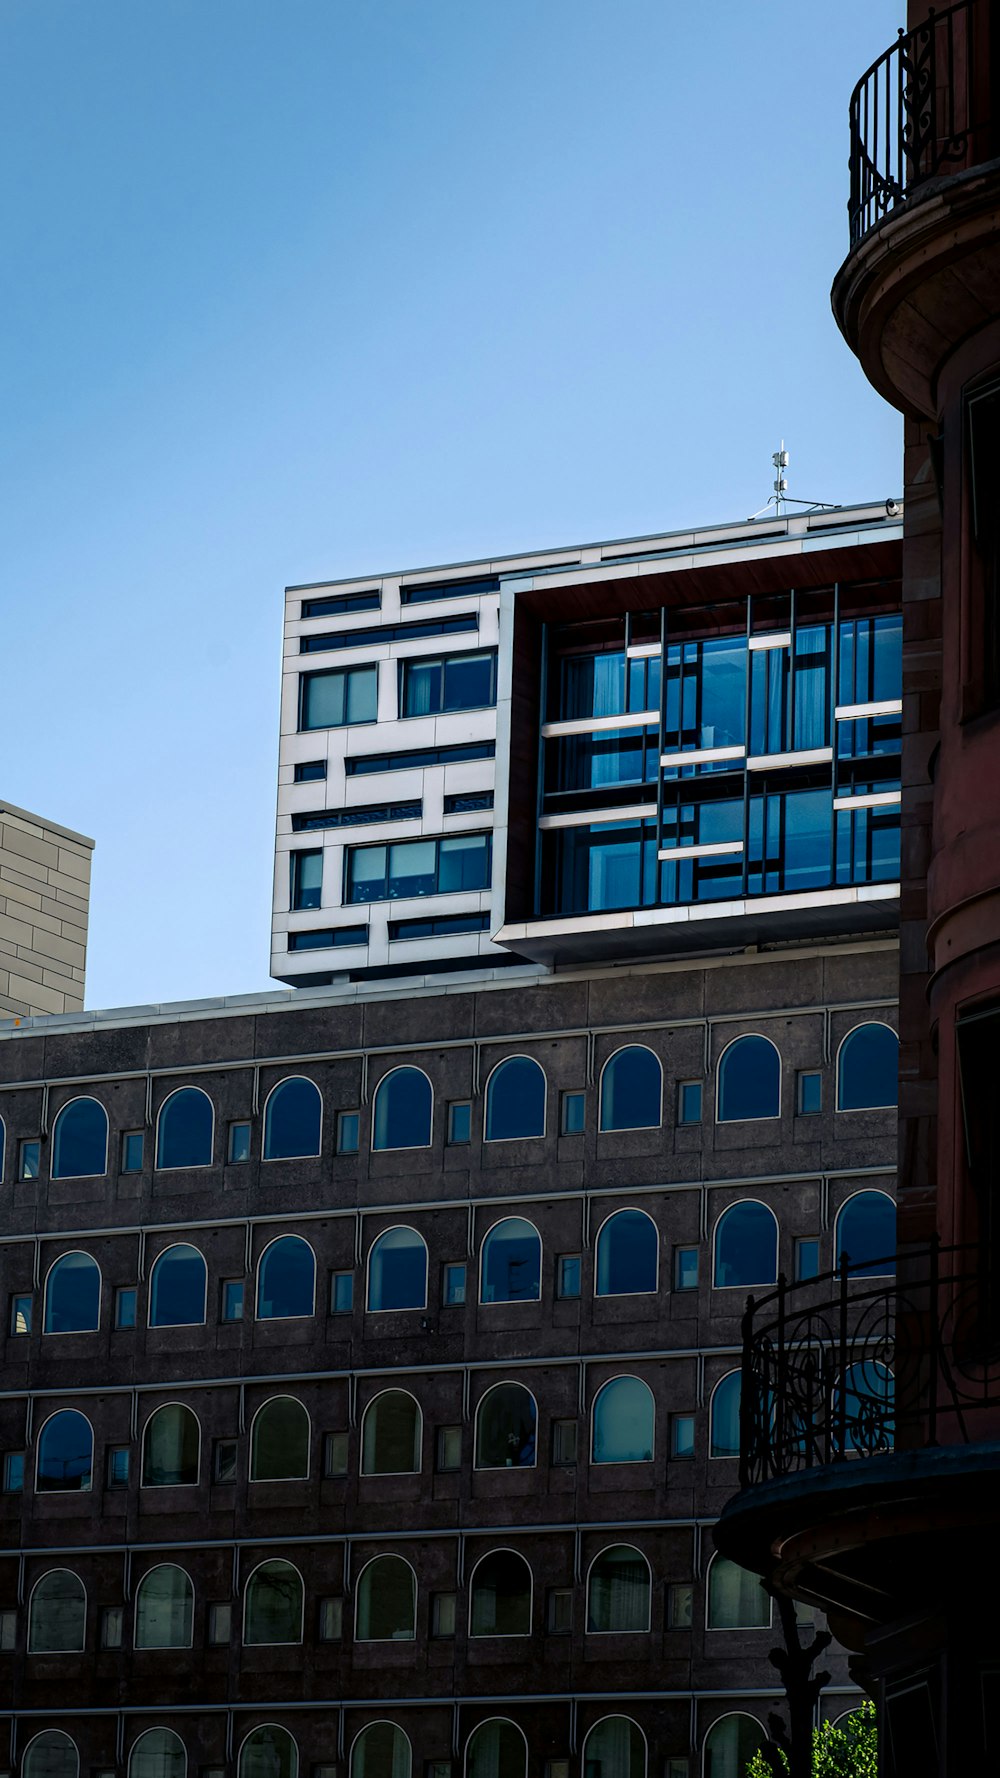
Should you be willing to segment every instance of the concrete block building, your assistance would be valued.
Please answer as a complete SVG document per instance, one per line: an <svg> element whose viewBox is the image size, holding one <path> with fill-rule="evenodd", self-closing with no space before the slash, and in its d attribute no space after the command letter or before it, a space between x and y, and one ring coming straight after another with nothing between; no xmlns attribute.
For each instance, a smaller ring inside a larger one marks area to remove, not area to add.
<svg viewBox="0 0 1000 1778"><path fill-rule="evenodd" d="M91 866L94 840L0 800L0 1016L72 1012L83 1008Z"/></svg>

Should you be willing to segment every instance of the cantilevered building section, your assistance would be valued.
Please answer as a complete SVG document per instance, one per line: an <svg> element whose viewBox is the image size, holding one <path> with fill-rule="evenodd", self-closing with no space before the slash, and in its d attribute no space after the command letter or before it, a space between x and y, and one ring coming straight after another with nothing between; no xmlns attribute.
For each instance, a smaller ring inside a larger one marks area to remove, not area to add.
<svg viewBox="0 0 1000 1778"><path fill-rule="evenodd" d="M75 1012L83 1008L91 864L94 840L0 800L0 1017Z"/></svg>

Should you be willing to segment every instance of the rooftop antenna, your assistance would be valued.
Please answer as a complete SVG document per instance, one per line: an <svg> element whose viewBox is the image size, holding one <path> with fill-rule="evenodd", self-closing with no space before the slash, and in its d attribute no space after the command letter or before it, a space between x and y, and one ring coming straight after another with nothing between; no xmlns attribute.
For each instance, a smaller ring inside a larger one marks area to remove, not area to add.
<svg viewBox="0 0 1000 1778"><path fill-rule="evenodd" d="M788 495L788 480L786 472L789 465L789 453L782 438L780 449L772 454L772 462L775 472L773 492L763 508L751 515L749 522L769 514L771 508L775 508L775 517L785 516L785 508L790 505L799 505L808 511L837 510L837 504L797 498Z"/></svg>

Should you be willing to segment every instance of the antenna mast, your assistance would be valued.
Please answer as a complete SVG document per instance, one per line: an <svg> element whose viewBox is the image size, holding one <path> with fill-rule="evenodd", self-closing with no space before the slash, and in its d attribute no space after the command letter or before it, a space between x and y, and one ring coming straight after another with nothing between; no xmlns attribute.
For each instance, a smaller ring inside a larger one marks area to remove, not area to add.
<svg viewBox="0 0 1000 1778"><path fill-rule="evenodd" d="M788 485L787 471L789 464L789 453L782 438L780 449L772 454L772 462L775 472L773 492L763 508L751 515L749 522L769 514L771 507L775 509L775 517L785 516L785 508L790 505L798 505L812 511L837 509L837 504L813 500L806 500L790 496L787 491Z"/></svg>

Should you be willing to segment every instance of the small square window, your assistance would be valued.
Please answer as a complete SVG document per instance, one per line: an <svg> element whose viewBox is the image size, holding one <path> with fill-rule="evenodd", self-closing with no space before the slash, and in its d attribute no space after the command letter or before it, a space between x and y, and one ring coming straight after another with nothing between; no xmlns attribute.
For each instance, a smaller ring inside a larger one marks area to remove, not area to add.
<svg viewBox="0 0 1000 1778"><path fill-rule="evenodd" d="M331 1642L340 1640L342 1636L343 1608L343 1600L339 1595L320 1599L319 1608L319 1639L323 1642Z"/></svg>
<svg viewBox="0 0 1000 1778"><path fill-rule="evenodd" d="M677 1092L677 1125L698 1125L702 1120L702 1084L699 1080L679 1081Z"/></svg>
<svg viewBox="0 0 1000 1778"><path fill-rule="evenodd" d="M9 1652L15 1648L16 1640L17 1614L12 1610L0 1611L0 1651Z"/></svg>
<svg viewBox="0 0 1000 1778"><path fill-rule="evenodd" d="M573 1135L583 1133L585 1125L585 1093L581 1091L571 1091L560 1094L560 1126L562 1135Z"/></svg>
<svg viewBox="0 0 1000 1778"><path fill-rule="evenodd" d="M10 1324L10 1332L12 1336L28 1335L31 1331L32 1317L32 1297L28 1294L11 1296Z"/></svg>
<svg viewBox="0 0 1000 1778"><path fill-rule="evenodd" d="M294 770L294 782L299 783L325 780L327 774L327 760L314 760L295 764Z"/></svg>
<svg viewBox="0 0 1000 1778"><path fill-rule="evenodd" d="M671 1456L675 1459L688 1459L694 1457L695 1419L693 1414L673 1414L671 1418Z"/></svg>
<svg viewBox="0 0 1000 1778"><path fill-rule="evenodd" d="M121 1141L121 1173L141 1173L143 1166L144 1139L142 1130L124 1132Z"/></svg>
<svg viewBox="0 0 1000 1778"><path fill-rule="evenodd" d="M819 1272L819 1240L815 1237L796 1239L794 1248L795 1270L795 1278L799 1281L805 1281L817 1277Z"/></svg>
<svg viewBox="0 0 1000 1778"><path fill-rule="evenodd" d="M674 1254L674 1287L676 1291L694 1290L698 1288L699 1254L698 1246L675 1247Z"/></svg>
<svg viewBox="0 0 1000 1778"><path fill-rule="evenodd" d="M330 1313L335 1314L352 1314L354 1303L354 1271L341 1271L331 1273L330 1290Z"/></svg>
<svg viewBox="0 0 1000 1778"><path fill-rule="evenodd" d="M100 1644L103 1649L121 1649L123 1640L124 1606L116 1605L102 1609L100 1623Z"/></svg>
<svg viewBox="0 0 1000 1778"><path fill-rule="evenodd" d="M126 1330L135 1328L137 1319L137 1291L135 1287L122 1287L115 1290L114 1307L114 1324L117 1329Z"/></svg>
<svg viewBox="0 0 1000 1778"><path fill-rule="evenodd" d="M19 1493L23 1491L25 1463L25 1453L18 1451L10 1451L4 1454L3 1471L3 1491L7 1493Z"/></svg>
<svg viewBox="0 0 1000 1778"><path fill-rule="evenodd" d="M233 1322L242 1320L244 1312L244 1280L222 1280L221 1291L221 1318L223 1322Z"/></svg>
<svg viewBox="0 0 1000 1778"><path fill-rule="evenodd" d="M349 1434L345 1429L325 1433L323 1446L324 1476L328 1478L346 1476L348 1468Z"/></svg>
<svg viewBox="0 0 1000 1778"><path fill-rule="evenodd" d="M436 1440L436 1468L438 1472L453 1472L461 1469L462 1455L462 1428L458 1426L442 1426L437 1429Z"/></svg>
<svg viewBox="0 0 1000 1778"><path fill-rule="evenodd" d="M335 1129L336 1133L336 1152L341 1155L356 1154L359 1149L360 1114L356 1111L339 1111L336 1115Z"/></svg>
<svg viewBox="0 0 1000 1778"><path fill-rule="evenodd" d="M442 1297L445 1306L462 1306L466 1300L466 1267L464 1263L449 1263L443 1267L443 1276Z"/></svg>
<svg viewBox="0 0 1000 1778"><path fill-rule="evenodd" d="M469 1144L471 1138L471 1120L472 1108L469 1101L452 1102L448 1108L448 1144L453 1145Z"/></svg>
<svg viewBox="0 0 1000 1778"><path fill-rule="evenodd" d="M563 1757L556 1757L545 1760L544 1778L570 1778L570 1759ZM587 1761L588 1767L591 1763Z"/></svg>
<svg viewBox="0 0 1000 1778"><path fill-rule="evenodd" d="M581 1256L577 1254L565 1254L557 1256L556 1294L559 1299L578 1299L581 1294L581 1285L582 1263Z"/></svg>
<svg viewBox="0 0 1000 1778"><path fill-rule="evenodd" d="M432 1595L432 1608L431 1635L438 1638L452 1638L456 1632L457 1606L457 1595L453 1592L439 1592Z"/></svg>
<svg viewBox="0 0 1000 1778"><path fill-rule="evenodd" d="M212 1474L214 1483L230 1483L236 1481L237 1469L238 1441L230 1438L222 1438L214 1441Z"/></svg>
<svg viewBox="0 0 1000 1778"><path fill-rule="evenodd" d="M690 1778L690 1761L685 1757L671 1757L667 1761L663 1778Z"/></svg>
<svg viewBox="0 0 1000 1778"><path fill-rule="evenodd" d="M19 1179L23 1181L35 1180L39 1177L40 1163L40 1140L23 1140L19 1146Z"/></svg>
<svg viewBox="0 0 1000 1778"><path fill-rule="evenodd" d="M693 1620L693 1586L690 1582L668 1585L667 1592L667 1616L668 1628L672 1629L691 1628Z"/></svg>
<svg viewBox="0 0 1000 1778"><path fill-rule="evenodd" d="M210 1645L226 1645L231 1641L232 1623L232 1607L230 1601L210 1603L208 1613L207 1640Z"/></svg>
<svg viewBox="0 0 1000 1778"><path fill-rule="evenodd" d="M811 1115L822 1111L822 1075L818 1072L808 1071L798 1073L797 1092L797 1108L800 1115Z"/></svg>
<svg viewBox="0 0 1000 1778"><path fill-rule="evenodd" d="M425 1763L425 1778L452 1778L453 1772L453 1765L450 1759L433 1759Z"/></svg>
<svg viewBox="0 0 1000 1778"><path fill-rule="evenodd" d="M556 1466L573 1465L577 1460L578 1438L578 1424L575 1418L559 1418L552 1421L552 1464Z"/></svg>
<svg viewBox="0 0 1000 1778"><path fill-rule="evenodd" d="M128 1446L113 1446L108 1448L106 1455L106 1466L107 1486L111 1489L125 1489L129 1481L130 1454Z"/></svg>
<svg viewBox="0 0 1000 1778"><path fill-rule="evenodd" d="M569 1634L572 1629L572 1615L573 1593L571 1588L549 1588L546 1597L546 1631L551 1634Z"/></svg>
<svg viewBox="0 0 1000 1778"><path fill-rule="evenodd" d="M228 1137L228 1160L232 1165L249 1161L251 1146L251 1123L245 1119L230 1123Z"/></svg>

